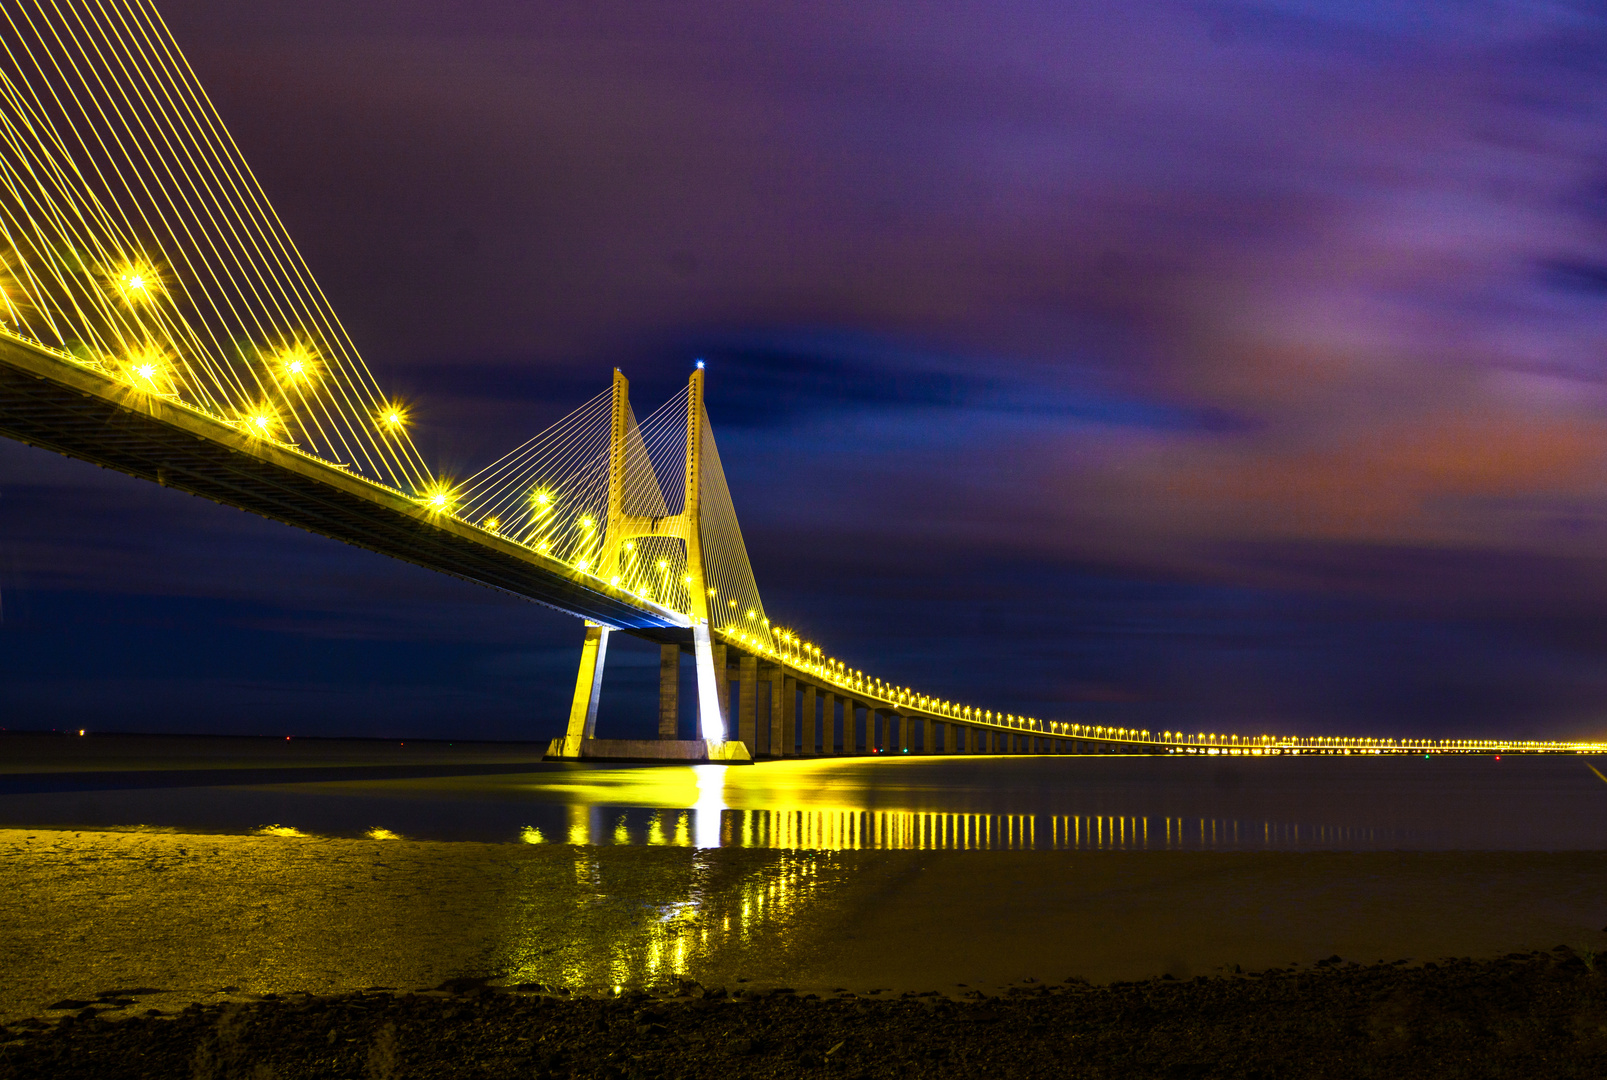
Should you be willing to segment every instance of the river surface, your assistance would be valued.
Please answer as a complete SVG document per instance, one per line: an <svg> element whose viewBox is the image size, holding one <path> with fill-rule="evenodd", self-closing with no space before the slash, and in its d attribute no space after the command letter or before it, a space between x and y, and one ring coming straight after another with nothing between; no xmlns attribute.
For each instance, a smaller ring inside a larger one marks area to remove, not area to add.
<svg viewBox="0 0 1607 1080"><path fill-rule="evenodd" d="M1607 784L1579 757L1200 759L1117 757L826 759L727 768L545 765L533 746L0 735L0 1018L57 1014L101 998L113 1012L297 992L332 993L373 986L420 990L462 976L596 993L694 978L706 985L964 993L1075 976L1100 981L1306 965L1334 955L1365 962L1493 955L1560 944L1607 953Z"/></svg>
<svg viewBox="0 0 1607 1080"><path fill-rule="evenodd" d="M1607 784L1578 756L1418 756L1207 759L1145 756L817 759L729 767L541 764L538 748L304 741L288 747L265 740L181 740L142 742L102 737L100 756L91 756L93 738L45 741L36 755L10 754L0 777L0 825L154 829L214 833L280 830L284 835L401 837L425 840L793 849L1086 850L1607 850Z"/></svg>

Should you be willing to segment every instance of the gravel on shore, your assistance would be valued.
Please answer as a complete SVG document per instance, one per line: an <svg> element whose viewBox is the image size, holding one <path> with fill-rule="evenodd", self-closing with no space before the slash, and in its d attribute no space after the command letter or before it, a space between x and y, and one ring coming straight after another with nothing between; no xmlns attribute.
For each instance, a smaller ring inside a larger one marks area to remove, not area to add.
<svg viewBox="0 0 1607 1080"><path fill-rule="evenodd" d="M1559 947L1551 952L1512 954L1500 959L1358 965L1331 958L1313 966L1179 981L1167 978L1094 987L1081 982L1014 986L1002 994L806 995L779 989L733 992L686 983L595 998L543 986L494 987L479 979L454 980L431 991L402 992L381 988L339 996L288 995L153 1015L138 1014L138 990L112 990L57 1021L25 1020L0 1029L0 1078L255 1080L469 1078L539 1080L760 1080L797 1077L868 1078L1338 1078L1607 1077L1607 977L1592 954Z"/></svg>

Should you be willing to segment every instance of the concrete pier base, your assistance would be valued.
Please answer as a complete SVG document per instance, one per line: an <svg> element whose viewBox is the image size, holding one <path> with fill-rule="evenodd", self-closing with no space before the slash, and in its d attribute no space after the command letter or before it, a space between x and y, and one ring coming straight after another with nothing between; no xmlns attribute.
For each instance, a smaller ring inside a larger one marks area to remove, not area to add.
<svg viewBox="0 0 1607 1080"><path fill-rule="evenodd" d="M558 761L635 762L673 764L705 763L752 764L751 752L743 742L735 740L712 744L706 740L651 740L585 739L580 741L578 754L565 754L565 739L553 739L543 760Z"/></svg>

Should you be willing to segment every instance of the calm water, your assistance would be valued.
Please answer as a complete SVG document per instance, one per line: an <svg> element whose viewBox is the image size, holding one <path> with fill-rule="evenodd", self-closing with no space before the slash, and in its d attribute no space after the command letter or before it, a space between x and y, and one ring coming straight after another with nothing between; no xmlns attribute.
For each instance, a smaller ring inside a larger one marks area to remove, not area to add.
<svg viewBox="0 0 1607 1080"><path fill-rule="evenodd" d="M369 779L360 765L334 775L308 767L240 772L178 770L148 774L141 788L115 790L89 771L0 775L0 826L123 828L223 833L277 830L281 835L362 836L525 843L798 849L1292 850L1607 850L1607 786L1580 757L1426 758L1404 757L1213 760L1131 757L832 760L692 767L545 765L528 761L480 764L471 776L448 764L434 768L460 774Z"/></svg>
<svg viewBox="0 0 1607 1080"><path fill-rule="evenodd" d="M168 1008L244 994L429 986L463 974L588 989L696 978L708 985L936 989L999 987L1021 979L1181 977L1240 964L1251 970L1334 955L1365 960L1496 954L1566 942L1599 949L1607 874L1607 786L1581 758L1188 759L1135 757L830 760L737 767L616 767L540 764L537 748L219 740L0 739L0 986L0 1019L114 987L159 987L137 1006Z"/></svg>

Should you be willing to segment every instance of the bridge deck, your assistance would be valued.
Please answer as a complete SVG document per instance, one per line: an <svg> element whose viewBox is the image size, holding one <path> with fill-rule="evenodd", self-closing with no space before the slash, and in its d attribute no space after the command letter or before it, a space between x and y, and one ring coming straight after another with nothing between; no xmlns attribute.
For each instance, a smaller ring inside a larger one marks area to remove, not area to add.
<svg viewBox="0 0 1607 1080"><path fill-rule="evenodd" d="M414 499L334 465L249 434L184 404L133 389L95 369L9 334L0 334L0 434L257 514L261 516L502 591L659 642L690 642L687 617L647 602L531 550L449 516L432 513Z"/></svg>

